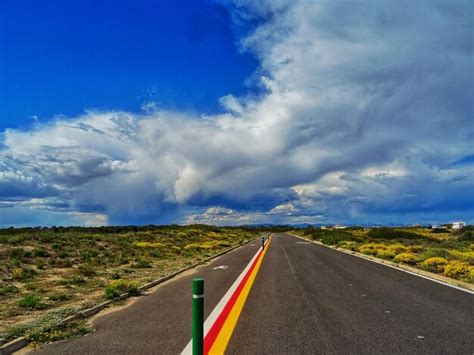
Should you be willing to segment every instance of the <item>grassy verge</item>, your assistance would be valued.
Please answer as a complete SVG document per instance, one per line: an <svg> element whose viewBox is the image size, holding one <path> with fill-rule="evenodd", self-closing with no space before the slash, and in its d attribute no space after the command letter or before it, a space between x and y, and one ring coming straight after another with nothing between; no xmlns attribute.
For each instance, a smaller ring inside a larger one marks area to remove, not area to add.
<svg viewBox="0 0 474 355"><path fill-rule="evenodd" d="M100 229L66 228L12 230L0 230L0 345L20 336L24 336L36 342L50 341L81 334L88 331L84 324L75 322L70 326L54 329L53 325L70 315L125 292L137 295L139 286L201 260L230 247L241 244L257 235L257 231L246 230L235 228L219 228L204 226L181 226L152 227L133 227Z"/></svg>
<svg viewBox="0 0 474 355"><path fill-rule="evenodd" d="M447 230L440 231L423 228L381 228L367 229L361 228L329 229L308 228L303 230L295 231L293 233L321 242L327 245L331 245L390 261L407 265L468 283L474 283L474 235L472 227L468 227L457 231Z"/></svg>

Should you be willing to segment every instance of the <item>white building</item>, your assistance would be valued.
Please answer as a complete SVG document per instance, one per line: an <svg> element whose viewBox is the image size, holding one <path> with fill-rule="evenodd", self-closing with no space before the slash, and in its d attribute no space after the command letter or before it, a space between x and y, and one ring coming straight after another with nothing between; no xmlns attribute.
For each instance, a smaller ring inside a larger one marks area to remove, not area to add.
<svg viewBox="0 0 474 355"><path fill-rule="evenodd" d="M452 229L460 229L466 226L466 223L461 221L457 221L459 222L453 222L452 225Z"/></svg>

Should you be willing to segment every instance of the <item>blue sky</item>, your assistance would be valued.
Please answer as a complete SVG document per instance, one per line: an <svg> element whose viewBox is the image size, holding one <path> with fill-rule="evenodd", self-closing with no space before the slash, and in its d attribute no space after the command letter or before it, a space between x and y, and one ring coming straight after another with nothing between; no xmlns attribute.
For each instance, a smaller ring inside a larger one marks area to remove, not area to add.
<svg viewBox="0 0 474 355"><path fill-rule="evenodd" d="M333 1L59 1L7 0L0 3L0 226L182 223L243 224L254 223L437 223L458 220L474 223L474 199L473 44L474 6L471 1L369 1L359 2Z"/></svg>
<svg viewBox="0 0 474 355"><path fill-rule="evenodd" d="M235 44L242 29L232 25L229 10L222 5L205 1L76 1L62 1L6 0L0 4L1 41L0 72L2 79L0 117L0 129L28 127L35 118L44 121L58 115L75 116L89 109L139 111L144 102L155 101L163 107L211 113L219 109L218 98L230 93L240 95L250 89L244 82L257 68L258 62L251 53L241 53Z"/></svg>

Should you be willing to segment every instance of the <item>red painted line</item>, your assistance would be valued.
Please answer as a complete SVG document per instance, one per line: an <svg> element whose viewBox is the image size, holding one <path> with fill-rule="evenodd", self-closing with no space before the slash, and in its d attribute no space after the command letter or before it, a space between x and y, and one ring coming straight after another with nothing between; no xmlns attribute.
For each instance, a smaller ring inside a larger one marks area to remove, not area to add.
<svg viewBox="0 0 474 355"><path fill-rule="evenodd" d="M255 259L253 263L227 303L210 329L206 336L204 340L204 354L208 354L228 316L240 294L252 272L255 266L262 255L263 249L261 249L258 255Z"/></svg>

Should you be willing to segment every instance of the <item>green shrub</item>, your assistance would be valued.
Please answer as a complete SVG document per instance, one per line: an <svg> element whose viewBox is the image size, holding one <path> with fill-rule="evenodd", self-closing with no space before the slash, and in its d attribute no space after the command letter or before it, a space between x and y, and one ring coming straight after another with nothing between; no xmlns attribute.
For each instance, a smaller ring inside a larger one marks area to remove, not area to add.
<svg viewBox="0 0 474 355"><path fill-rule="evenodd" d="M401 253L409 251L407 250L409 249L405 246L401 244L397 243L398 244L392 244L387 247L387 249L391 252L392 252L396 255Z"/></svg>
<svg viewBox="0 0 474 355"><path fill-rule="evenodd" d="M18 288L13 285L0 284L0 297L2 297L8 294L18 293Z"/></svg>
<svg viewBox="0 0 474 355"><path fill-rule="evenodd" d="M82 277L77 275L74 275L68 280L70 284L78 285L82 285L86 284L86 280Z"/></svg>
<svg viewBox="0 0 474 355"><path fill-rule="evenodd" d="M96 274L96 273L95 269L91 266L86 264L83 264L78 267L78 271L81 275L89 277L95 276Z"/></svg>
<svg viewBox="0 0 474 355"><path fill-rule="evenodd" d="M444 271L445 267L448 263L448 262L445 258L439 257L432 257L425 260L421 263L421 267L426 270L429 271L437 273L441 273Z"/></svg>
<svg viewBox="0 0 474 355"><path fill-rule="evenodd" d="M31 253L22 248L13 248L11 252L11 257L13 258L17 258L21 260L27 258L31 257Z"/></svg>
<svg viewBox="0 0 474 355"><path fill-rule="evenodd" d="M98 254L97 250L91 249L87 249L83 251L80 253L81 257L84 261L90 261L98 256Z"/></svg>
<svg viewBox="0 0 474 355"><path fill-rule="evenodd" d="M449 255L456 259L467 262L471 264L474 264L474 251L465 251L453 250L449 250Z"/></svg>
<svg viewBox="0 0 474 355"><path fill-rule="evenodd" d="M378 250L376 256L379 258L390 260L394 258L396 255L396 253L395 252L388 249L386 250Z"/></svg>
<svg viewBox="0 0 474 355"><path fill-rule="evenodd" d="M436 228L431 230L431 233L436 234L441 234L446 233L444 234L448 234L451 232L447 229L443 228Z"/></svg>
<svg viewBox="0 0 474 355"><path fill-rule="evenodd" d="M449 254L447 250L446 249L429 247L420 255L420 259L423 260L436 257L445 258L445 259L449 257Z"/></svg>
<svg viewBox="0 0 474 355"><path fill-rule="evenodd" d="M404 252L406 253L401 253L395 256L394 261L398 263L403 263L413 265L415 265L417 261L417 258L415 254L410 252Z"/></svg>
<svg viewBox="0 0 474 355"><path fill-rule="evenodd" d="M358 250L357 249L357 242L349 241L342 241L337 244L337 246L342 248L347 249L354 251Z"/></svg>
<svg viewBox="0 0 474 355"><path fill-rule="evenodd" d="M392 228L384 227L379 228L374 228L369 231L368 237L375 239L423 239L427 237L411 232L404 231Z"/></svg>
<svg viewBox="0 0 474 355"><path fill-rule="evenodd" d="M423 252L426 249L421 245L412 245L408 247L408 251L418 254Z"/></svg>
<svg viewBox="0 0 474 355"><path fill-rule="evenodd" d="M59 294L55 294L48 296L48 299L53 302L58 302L70 300L72 298L69 294L63 293Z"/></svg>
<svg viewBox="0 0 474 355"><path fill-rule="evenodd" d="M12 270L12 279L19 281L25 281L33 279L34 277L37 273L34 269L28 268L16 268Z"/></svg>
<svg viewBox="0 0 474 355"><path fill-rule="evenodd" d="M360 245L358 251L361 253L368 255L374 255L374 256L381 250L386 250L386 246L384 244L372 243L368 243Z"/></svg>
<svg viewBox="0 0 474 355"><path fill-rule="evenodd" d="M178 254L178 255L182 253L182 248L176 245L172 245L170 248L170 251L173 253Z"/></svg>
<svg viewBox="0 0 474 355"><path fill-rule="evenodd" d="M24 285L26 290L32 291L33 290L37 290L39 287L38 283L30 282L29 282Z"/></svg>
<svg viewBox="0 0 474 355"><path fill-rule="evenodd" d="M163 254L160 250L156 249L150 249L152 250L148 250L146 254L154 258L160 258L164 255Z"/></svg>
<svg viewBox="0 0 474 355"><path fill-rule="evenodd" d="M110 299L117 297L125 293L127 293L132 296L135 296L140 294L137 283L133 281L125 280L114 280L106 287L105 292L106 297Z"/></svg>
<svg viewBox="0 0 474 355"><path fill-rule="evenodd" d="M35 263L36 267L40 270L46 269L48 267L48 263L45 260L41 259L36 259Z"/></svg>
<svg viewBox="0 0 474 355"><path fill-rule="evenodd" d="M350 233L342 231L337 231L323 230L323 232L319 234L316 234L312 235L312 239L321 239L322 243L326 245L335 245L342 241L356 241L356 238Z"/></svg>
<svg viewBox="0 0 474 355"><path fill-rule="evenodd" d="M470 241L470 242L474 241L474 230L465 230L460 236L458 240L465 241Z"/></svg>
<svg viewBox="0 0 474 355"><path fill-rule="evenodd" d="M113 280L116 280L121 279L122 276L120 272L116 271L114 271L110 274L109 278Z"/></svg>
<svg viewBox="0 0 474 355"><path fill-rule="evenodd" d="M45 306L42 302L42 300L41 296L34 294L29 294L19 299L18 304L19 306L23 308L34 309L41 309L45 308Z"/></svg>
<svg viewBox="0 0 474 355"><path fill-rule="evenodd" d="M134 265L135 268L150 268L152 267L151 263L144 259L140 258L141 259L137 259L136 263Z"/></svg>
<svg viewBox="0 0 474 355"><path fill-rule="evenodd" d="M68 258L64 259L52 258L48 260L49 265L60 268L68 268L72 267L73 263L71 259Z"/></svg>
<svg viewBox="0 0 474 355"><path fill-rule="evenodd" d="M39 257L48 257L50 256L47 250L43 249L35 249L33 250L32 251L32 256L36 258Z"/></svg>

